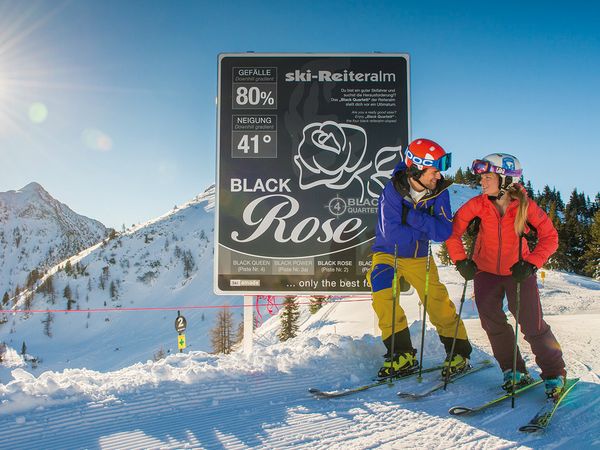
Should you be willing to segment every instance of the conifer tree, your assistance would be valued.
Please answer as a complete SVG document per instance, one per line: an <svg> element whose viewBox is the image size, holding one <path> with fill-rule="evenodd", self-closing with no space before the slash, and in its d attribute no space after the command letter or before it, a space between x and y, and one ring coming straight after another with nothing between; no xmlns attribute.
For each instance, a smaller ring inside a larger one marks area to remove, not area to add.
<svg viewBox="0 0 600 450"><path fill-rule="evenodd" d="M186 250L188 251L184 251L182 255L183 259L183 263L184 277L187 278L190 276L193 271L195 267L195 262L192 254L190 250Z"/></svg>
<svg viewBox="0 0 600 450"><path fill-rule="evenodd" d="M444 265L450 265L452 262L449 256L448 250L445 242L443 242L437 254L441 264Z"/></svg>
<svg viewBox="0 0 600 450"><path fill-rule="evenodd" d="M596 212L600 210L600 192L596 194L594 201L591 205L591 212L592 216L595 215Z"/></svg>
<svg viewBox="0 0 600 450"><path fill-rule="evenodd" d="M49 312L46 315L45 319L42 320L42 324L44 325L44 334L49 337L51 338L53 336L52 329L51 327L54 319L53 313Z"/></svg>
<svg viewBox="0 0 600 450"><path fill-rule="evenodd" d="M454 176L454 182L458 184L465 184L465 177L462 168L459 167L456 172Z"/></svg>
<svg viewBox="0 0 600 450"><path fill-rule="evenodd" d="M63 296L67 301L67 310L71 310L72 308L73 303L75 303L75 301L73 298L72 292L71 288L69 284L67 284L64 289L63 292Z"/></svg>
<svg viewBox="0 0 600 450"><path fill-rule="evenodd" d="M10 297L7 291L3 294L2 303L3 307L4 307L9 304Z"/></svg>
<svg viewBox="0 0 600 450"><path fill-rule="evenodd" d="M70 260L67 260L67 261L64 268L65 273L70 276L72 273L72 265Z"/></svg>
<svg viewBox="0 0 600 450"><path fill-rule="evenodd" d="M469 225L466 231L463 235L462 239L467 255L472 254L471 249L475 245L476 239L476 231L474 222L472 221ZM440 260L441 264L446 265L452 264L452 261L449 256L446 244L447 243L443 242L437 255Z"/></svg>
<svg viewBox="0 0 600 450"><path fill-rule="evenodd" d="M31 309L33 301L34 295L35 294L31 291L29 291L25 296L23 306L24 310L28 311ZM27 316L29 316L29 313L27 313Z"/></svg>
<svg viewBox="0 0 600 450"><path fill-rule="evenodd" d="M118 290L114 280L111 280L110 287L109 289L111 298L113 301L118 299Z"/></svg>
<svg viewBox="0 0 600 450"><path fill-rule="evenodd" d="M279 335L280 340L283 341L293 338L297 335L298 329L298 320L300 315L299 308L293 296L286 296L284 300L281 319L281 329Z"/></svg>
<svg viewBox="0 0 600 450"><path fill-rule="evenodd" d="M52 302L53 303L54 303L56 295L55 296L55 291L53 281L53 275L48 275L41 285L40 284L39 288L36 290L44 295L49 295Z"/></svg>
<svg viewBox="0 0 600 450"><path fill-rule="evenodd" d="M533 199L535 195L534 194L533 188L530 180L528 180L524 186L527 193L529 197Z"/></svg>
<svg viewBox="0 0 600 450"><path fill-rule="evenodd" d="M309 303L309 310L311 314L314 314L320 310L323 306L326 300L326 297L317 295L310 298Z"/></svg>
<svg viewBox="0 0 600 450"><path fill-rule="evenodd" d="M28 288L32 288L36 282L40 277L38 270L34 268L28 275L26 282L26 287Z"/></svg>
<svg viewBox="0 0 600 450"><path fill-rule="evenodd" d="M586 204L585 196L577 192L576 187L572 193L568 203L565 207L564 214L564 219L558 228L559 241L559 245L558 249L553 257L551 267L583 275L584 271L585 261L583 256L587 249L587 244L589 240L590 225L590 221L586 218L589 214Z"/></svg>
<svg viewBox="0 0 600 450"><path fill-rule="evenodd" d="M590 236L586 252L584 254L585 267L584 268L584 273L593 278L600 279L600 210L597 210L594 215L593 221L590 228Z"/></svg>

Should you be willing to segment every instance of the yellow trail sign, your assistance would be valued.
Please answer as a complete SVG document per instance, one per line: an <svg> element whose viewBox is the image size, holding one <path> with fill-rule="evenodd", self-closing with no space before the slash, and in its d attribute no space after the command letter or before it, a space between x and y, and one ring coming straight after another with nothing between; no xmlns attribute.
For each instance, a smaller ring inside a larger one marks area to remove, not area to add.
<svg viewBox="0 0 600 450"><path fill-rule="evenodd" d="M178 334L178 349L181 350L186 348L186 339L184 334L180 334L179 336Z"/></svg>

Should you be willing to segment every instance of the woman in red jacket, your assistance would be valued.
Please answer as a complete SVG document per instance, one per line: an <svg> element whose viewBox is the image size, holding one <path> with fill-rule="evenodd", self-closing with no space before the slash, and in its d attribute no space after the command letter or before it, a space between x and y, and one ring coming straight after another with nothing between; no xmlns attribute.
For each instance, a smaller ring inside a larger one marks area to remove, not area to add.
<svg viewBox="0 0 600 450"><path fill-rule="evenodd" d="M504 373L503 388L510 391L513 385L513 356L515 341L515 334L503 310L503 300L506 295L509 310L515 316L516 308L517 283L520 283L519 325L536 358L536 362L541 370L541 376L545 381L547 396L556 396L564 387L566 373L561 349L548 324L544 321L537 284L536 270L542 266L558 247L558 234L551 221L542 209L528 197L523 187L517 183L522 171L519 161L512 155L495 153L473 162L472 171L481 176L482 194L466 202L455 214L452 235L446 242L450 257L465 280L474 279L475 298L482 326L489 338L494 355ZM480 230L478 234L472 259L467 258L461 238L471 220L480 217ZM517 348L516 384L518 388L533 381ZM531 226L537 231L538 242L534 250L530 253L524 236Z"/></svg>

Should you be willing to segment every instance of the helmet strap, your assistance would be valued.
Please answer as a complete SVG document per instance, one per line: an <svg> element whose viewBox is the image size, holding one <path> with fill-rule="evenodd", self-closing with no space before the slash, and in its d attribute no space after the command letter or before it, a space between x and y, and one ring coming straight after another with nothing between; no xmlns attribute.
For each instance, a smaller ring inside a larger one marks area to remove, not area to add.
<svg viewBox="0 0 600 450"><path fill-rule="evenodd" d="M511 176L500 176L499 195L498 193L497 199L499 199L507 192L508 188L512 185L513 181L513 177Z"/></svg>

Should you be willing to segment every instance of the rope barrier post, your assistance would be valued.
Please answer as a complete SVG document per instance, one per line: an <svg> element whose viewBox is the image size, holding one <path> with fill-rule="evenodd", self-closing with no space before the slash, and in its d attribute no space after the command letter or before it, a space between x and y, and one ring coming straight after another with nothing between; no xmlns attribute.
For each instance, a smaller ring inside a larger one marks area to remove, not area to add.
<svg viewBox="0 0 600 450"><path fill-rule="evenodd" d="M253 350L253 309L254 303L253 296L249 295L244 295L244 317L243 340L243 349L245 354L251 354Z"/></svg>

